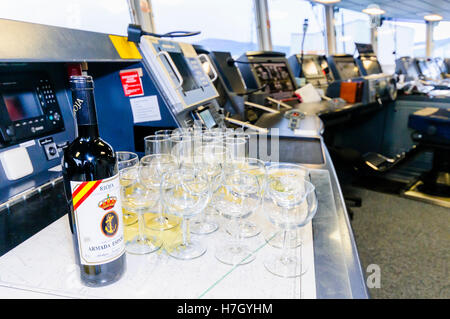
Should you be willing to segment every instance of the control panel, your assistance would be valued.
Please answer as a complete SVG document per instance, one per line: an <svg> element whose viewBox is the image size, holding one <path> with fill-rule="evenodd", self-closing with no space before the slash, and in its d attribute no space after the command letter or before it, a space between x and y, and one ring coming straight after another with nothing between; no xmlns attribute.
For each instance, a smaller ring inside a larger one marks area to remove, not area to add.
<svg viewBox="0 0 450 319"><path fill-rule="evenodd" d="M64 130L64 122L63 122L60 108L56 98L53 86L48 76L43 72L26 72L28 73L8 74L0 74L0 148L20 143L24 141Z"/></svg>
<svg viewBox="0 0 450 319"><path fill-rule="evenodd" d="M172 109L175 116L180 113L188 112L194 107L216 98L218 94L211 80L202 67L202 64L195 50L191 44L166 40L146 36L142 38L140 46L145 58L145 63L149 66L149 70L153 75L154 80L157 82L162 94Z"/></svg>
<svg viewBox="0 0 450 319"><path fill-rule="evenodd" d="M291 56L288 60L292 69L294 73L297 77L304 77L307 83L311 83L315 88L319 88L325 91L329 83L331 83L334 79L330 69L327 61L326 56L321 55L305 54L302 59L301 53Z"/></svg>
<svg viewBox="0 0 450 319"><path fill-rule="evenodd" d="M305 118L305 114L295 109L287 111L283 116L289 120L289 128L292 130L298 129L300 125L300 120L304 119Z"/></svg>
<svg viewBox="0 0 450 319"><path fill-rule="evenodd" d="M236 62L241 72L248 89L260 89L271 97L279 100L288 99L294 97L294 92L297 88L294 75L286 58L284 53L278 52L270 52L263 51L259 52L247 52L240 57Z"/></svg>
<svg viewBox="0 0 450 319"><path fill-rule="evenodd" d="M396 82L393 76L385 74L375 74L373 75L365 76L364 78L368 92L367 93L367 99L366 103L373 103L377 102L381 104L384 100L395 100L397 96L397 91Z"/></svg>

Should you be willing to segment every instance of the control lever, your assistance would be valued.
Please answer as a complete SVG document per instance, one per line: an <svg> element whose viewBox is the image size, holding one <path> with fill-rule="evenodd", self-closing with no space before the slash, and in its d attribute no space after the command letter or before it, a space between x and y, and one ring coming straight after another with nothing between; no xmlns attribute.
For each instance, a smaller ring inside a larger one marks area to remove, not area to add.
<svg viewBox="0 0 450 319"><path fill-rule="evenodd" d="M292 109L293 107L281 101L270 97L266 97L267 100L275 104L277 104L278 109L280 109L280 106L282 106L288 109Z"/></svg>
<svg viewBox="0 0 450 319"><path fill-rule="evenodd" d="M383 104L383 103L380 96L377 94L376 99L376 100L381 107Z"/></svg>
<svg viewBox="0 0 450 319"><path fill-rule="evenodd" d="M267 133L268 133L268 129L253 125L247 122L245 122L227 117L225 117L224 120L231 123L252 129L260 132Z"/></svg>
<svg viewBox="0 0 450 319"><path fill-rule="evenodd" d="M247 106L252 107L268 112L272 113L276 113L276 114L280 113L280 112L271 108L254 103L246 101L243 103Z"/></svg>

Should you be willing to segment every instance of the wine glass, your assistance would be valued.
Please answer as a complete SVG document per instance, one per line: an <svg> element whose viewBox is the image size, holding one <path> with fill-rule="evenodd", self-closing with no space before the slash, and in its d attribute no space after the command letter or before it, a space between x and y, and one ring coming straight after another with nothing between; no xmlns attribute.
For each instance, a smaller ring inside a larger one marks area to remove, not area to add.
<svg viewBox="0 0 450 319"><path fill-rule="evenodd" d="M266 182L266 178L267 172L264 161L254 158L235 158L233 162L229 164L233 167L234 170L239 170L256 176L260 187L261 196L263 195ZM240 233L240 238L248 238L256 236L261 232L261 229L254 223L250 221L241 219L240 221L239 228L233 228L229 226L226 230L232 236L234 231L238 230Z"/></svg>
<svg viewBox="0 0 450 319"><path fill-rule="evenodd" d="M118 162L118 167L119 171L124 168L129 167L135 166L139 164L139 158L137 154L132 152L124 151L117 151L116 154Z"/></svg>
<svg viewBox="0 0 450 319"><path fill-rule="evenodd" d="M154 135L162 135L170 138L171 134L175 131L174 130L170 130L162 129L163 130L159 130L155 131Z"/></svg>
<svg viewBox="0 0 450 319"><path fill-rule="evenodd" d="M139 164L139 158L137 154L132 152L124 151L117 151L116 154L118 161L118 168L120 172L123 168L138 166ZM123 216L124 226L126 227L134 224L137 222L138 218L136 214L125 210L123 210Z"/></svg>
<svg viewBox="0 0 450 319"><path fill-rule="evenodd" d="M168 136L161 134L157 134L159 135L151 135L147 136L144 138L145 148L145 155L156 154L170 154L172 147L172 141L169 136Z"/></svg>
<svg viewBox="0 0 450 319"><path fill-rule="evenodd" d="M182 217L183 243L175 250L169 253L172 257L179 259L188 260L202 256L206 251L206 247L198 241L190 238L189 222L190 218L201 212L206 206L210 198L209 178L203 169L183 167L181 168L169 171L163 174L160 188L162 204L165 211L169 214L173 214Z"/></svg>
<svg viewBox="0 0 450 319"><path fill-rule="evenodd" d="M153 154L144 156L141 160L139 169L140 179L143 185L153 192L155 197L160 195L159 190L163 173L172 169L176 169L178 165L174 157L169 154ZM145 226L150 229L157 230L167 230L176 227L179 223L177 219L174 216L165 214L161 205L159 198L158 199L158 214L152 218L147 218Z"/></svg>
<svg viewBox="0 0 450 319"><path fill-rule="evenodd" d="M229 150L229 161L233 161L239 159L243 159L247 157L248 157L248 141L246 138L238 136L239 137L230 137L229 135L224 137L224 144Z"/></svg>
<svg viewBox="0 0 450 319"><path fill-rule="evenodd" d="M221 145L215 144L213 140L204 145L200 148L195 150L193 164L206 172L209 180L210 193L214 194L221 189L224 170L224 166L227 156L227 148ZM220 227L217 222L213 220L212 216L216 215L216 211L210 202L204 211L191 221L191 233L203 235L212 233Z"/></svg>
<svg viewBox="0 0 450 319"><path fill-rule="evenodd" d="M136 221L132 224L130 219L130 222L124 226L130 226L137 222L138 224L138 231L137 235L133 236L128 240L126 240L126 251L130 253L139 255L146 254L156 251L160 248L162 244L160 240L145 233L143 213L151 212L157 209L158 198L159 196L141 184L139 177L139 167L135 166L122 169L119 173L120 179L122 205L123 209L126 213L130 212L136 216Z"/></svg>
<svg viewBox="0 0 450 319"><path fill-rule="evenodd" d="M281 277L296 277L305 273L307 269L302 269L301 264L301 259L292 253L288 246L290 232L288 231L307 225L315 215L318 205L314 185L308 181L304 179L304 168L300 166L292 164L277 164L269 167L267 185L265 195L264 209L269 220L283 231L284 243L282 253L275 256L271 256L264 261L265 268L270 272Z"/></svg>
<svg viewBox="0 0 450 319"><path fill-rule="evenodd" d="M249 216L260 208L262 201L260 186L257 176L237 169L229 168L226 173L221 191L216 193L212 202L214 206L222 216L230 220L236 230L232 232L234 239L231 243L224 243L217 248L215 256L220 262L231 265L240 265L252 262L256 258L248 246L242 242L239 227L241 218L245 218Z"/></svg>
<svg viewBox="0 0 450 319"><path fill-rule="evenodd" d="M263 233L265 240L273 247L278 248L282 248L286 244L290 248L294 248L299 247L302 243L301 236L300 232L301 228L297 228L292 230L288 230L287 238L287 242L285 244L285 239L284 232L280 232L274 225L273 227L267 228ZM266 164L266 166L268 171L274 171L270 174L275 174L276 170L284 169L289 170L287 169L294 168L298 175L302 175L298 177L300 177L309 181L311 180L309 171L306 167L295 164L284 163L282 164L278 162L271 162Z"/></svg>
<svg viewBox="0 0 450 319"><path fill-rule="evenodd" d="M171 154L176 158L177 162L180 166L187 164L192 164L193 160L194 141L195 139L196 143L199 141L199 138L194 139L194 137L189 132L180 131L173 134L170 139L171 139L172 145Z"/></svg>

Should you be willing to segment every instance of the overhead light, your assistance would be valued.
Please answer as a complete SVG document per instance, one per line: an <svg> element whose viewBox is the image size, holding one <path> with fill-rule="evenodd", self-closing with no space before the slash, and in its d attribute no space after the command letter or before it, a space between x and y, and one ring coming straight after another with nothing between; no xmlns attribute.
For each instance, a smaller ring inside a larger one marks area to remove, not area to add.
<svg viewBox="0 0 450 319"><path fill-rule="evenodd" d="M386 13L386 11L381 9L378 5L374 4L371 4L366 8L361 11L363 12L370 15L381 15L385 13Z"/></svg>
<svg viewBox="0 0 450 319"><path fill-rule="evenodd" d="M342 1L340 0L313 0L316 2L324 4L332 4L337 3Z"/></svg>
<svg viewBox="0 0 450 319"><path fill-rule="evenodd" d="M440 15L436 14L428 14L430 15L425 15L424 18L426 21L439 21L443 19L444 18Z"/></svg>

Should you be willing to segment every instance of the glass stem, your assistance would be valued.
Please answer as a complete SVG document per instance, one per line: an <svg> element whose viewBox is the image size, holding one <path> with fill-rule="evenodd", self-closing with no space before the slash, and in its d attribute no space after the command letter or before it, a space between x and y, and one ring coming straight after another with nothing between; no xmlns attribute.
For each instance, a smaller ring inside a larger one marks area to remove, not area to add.
<svg viewBox="0 0 450 319"><path fill-rule="evenodd" d="M282 254L281 258L283 262L283 263L288 261L289 259L289 245L290 235L290 231L285 228L283 232L283 237ZM287 208L283 208L283 213L282 211L283 216L287 219L288 214L288 210Z"/></svg>
<svg viewBox="0 0 450 319"><path fill-rule="evenodd" d="M235 218L234 227L234 233L233 231L234 237L234 241L235 239L236 246L240 246L241 241L240 228L240 217L236 217L238 218Z"/></svg>
<svg viewBox="0 0 450 319"><path fill-rule="evenodd" d="M144 226L144 221L145 223L144 216L143 212L138 212L138 240L141 241L145 241Z"/></svg>
<svg viewBox="0 0 450 319"><path fill-rule="evenodd" d="M189 245L188 236L189 238L189 219L187 218L183 218L182 223L182 230L183 242L183 246L186 247Z"/></svg>
<svg viewBox="0 0 450 319"><path fill-rule="evenodd" d="M159 211L158 216L159 214L158 218L158 222L161 224L165 224L166 220L163 213L163 206L159 200L158 205L158 213Z"/></svg>
<svg viewBox="0 0 450 319"><path fill-rule="evenodd" d="M290 233L288 230L284 230L283 233L283 243L282 254L281 258L283 262L287 262L289 259L289 243Z"/></svg>

